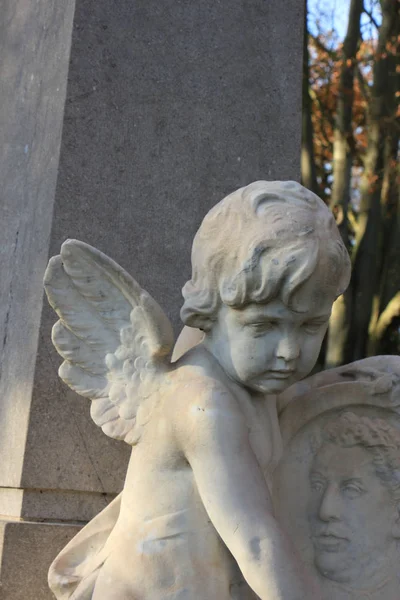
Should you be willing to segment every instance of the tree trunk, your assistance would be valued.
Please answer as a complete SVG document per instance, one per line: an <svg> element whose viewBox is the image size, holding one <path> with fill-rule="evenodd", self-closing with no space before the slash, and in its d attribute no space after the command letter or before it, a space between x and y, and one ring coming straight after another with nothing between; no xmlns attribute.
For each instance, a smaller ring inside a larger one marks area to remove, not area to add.
<svg viewBox="0 0 400 600"><path fill-rule="evenodd" d="M381 204L383 211L383 248L382 252L383 258L381 271L380 292L374 299L374 306L369 328L368 356L383 353L383 342L387 327L391 326L391 322L397 315L393 305L398 301L393 300L399 295L400 285L400 271L399 267L400 247L400 203L399 188L397 180L398 172L398 166L397 162L399 138L399 129L394 128L391 137L387 137L385 141L385 164L382 187Z"/></svg>
<svg viewBox="0 0 400 600"><path fill-rule="evenodd" d="M354 90L354 77L356 65L356 56L361 37L360 30L360 20L363 7L363 0L351 0L348 26L343 48L342 63L340 73L339 91L336 110L333 151L333 182L330 206L334 213L338 213L339 227L344 242L348 247L347 212L351 190L351 172L354 152L353 127L352 123Z"/></svg>
<svg viewBox="0 0 400 600"><path fill-rule="evenodd" d="M351 191L351 173L353 157L353 128L352 123L354 88L354 75L356 63L356 55L360 40L360 20L363 7L363 0L352 0L350 8L348 27L343 46L343 52L334 135L333 154L333 182L330 206L335 215L345 245L349 247L347 214ZM352 287L338 300L334 306L329 328L325 366L328 368L344 364L351 314L350 309L352 302Z"/></svg>
<svg viewBox="0 0 400 600"><path fill-rule="evenodd" d="M374 76L368 118L368 146L361 188L361 199L353 257L353 274L352 278L353 298L351 313L352 319L349 335L351 350L346 357L346 361L358 360L366 355L370 322L374 298L380 291L380 276L382 271L383 241L383 209L382 202L384 189L383 185L385 169L385 149L395 123L397 82L396 69L396 56L388 50L389 44L394 42L399 34L399 3L395 0L382 0L382 24L380 28L377 49L374 64Z"/></svg>

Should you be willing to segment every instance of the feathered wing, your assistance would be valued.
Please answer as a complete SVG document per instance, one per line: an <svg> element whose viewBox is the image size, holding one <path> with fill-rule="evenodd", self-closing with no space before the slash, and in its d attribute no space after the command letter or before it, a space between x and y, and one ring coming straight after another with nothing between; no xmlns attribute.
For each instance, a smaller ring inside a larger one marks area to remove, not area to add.
<svg viewBox="0 0 400 600"><path fill-rule="evenodd" d="M116 263L97 249L77 240L67 240L62 246L60 255L51 258L45 274L44 284L49 302L60 318L53 328L52 337L53 344L64 360L59 370L59 375L65 383L79 394L92 400L91 416L108 436L134 444L138 441L152 405L150 397L154 395L170 365L169 355L173 345L173 334L170 322L160 307L146 291Z"/></svg>

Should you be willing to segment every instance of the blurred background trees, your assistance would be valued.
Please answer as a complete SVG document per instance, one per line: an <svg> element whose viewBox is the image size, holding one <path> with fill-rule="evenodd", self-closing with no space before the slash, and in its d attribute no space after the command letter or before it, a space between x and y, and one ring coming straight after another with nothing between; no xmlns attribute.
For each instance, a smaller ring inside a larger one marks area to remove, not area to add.
<svg viewBox="0 0 400 600"><path fill-rule="evenodd" d="M348 290L335 304L326 341L320 358L321 366L332 367L375 354L400 354L400 181L399 160L400 118L400 0L308 0L305 33L305 49L303 67L303 131L301 165L303 185L319 194L332 209L352 261L352 279Z"/></svg>

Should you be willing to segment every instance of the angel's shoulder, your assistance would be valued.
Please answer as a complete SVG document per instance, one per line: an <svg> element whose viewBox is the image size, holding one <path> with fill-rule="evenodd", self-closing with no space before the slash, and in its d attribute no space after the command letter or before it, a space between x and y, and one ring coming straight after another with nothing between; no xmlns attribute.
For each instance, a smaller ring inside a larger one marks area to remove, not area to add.
<svg viewBox="0 0 400 600"><path fill-rule="evenodd" d="M222 403L229 402L234 399L234 396L225 384L211 374L193 371L190 373L180 373L175 385L176 385L174 396L177 402L182 403L189 407L194 404L200 404L203 406L213 406Z"/></svg>
<svg viewBox="0 0 400 600"><path fill-rule="evenodd" d="M203 423L208 426L212 423L216 424L219 420L224 419L228 416L237 418L241 420L243 416L239 408L236 398L224 381L219 378L213 370L203 366L193 365L185 365L177 369L176 388L174 392L174 418L181 424L186 423L189 429L193 427L199 427Z"/></svg>
<svg viewBox="0 0 400 600"><path fill-rule="evenodd" d="M248 433L248 427L243 413L234 394L221 380L210 375L203 373L187 380L181 379L182 386L176 396L172 413L173 429L178 443L185 453L202 452L214 452L223 439L223 444L227 448L246 437Z"/></svg>

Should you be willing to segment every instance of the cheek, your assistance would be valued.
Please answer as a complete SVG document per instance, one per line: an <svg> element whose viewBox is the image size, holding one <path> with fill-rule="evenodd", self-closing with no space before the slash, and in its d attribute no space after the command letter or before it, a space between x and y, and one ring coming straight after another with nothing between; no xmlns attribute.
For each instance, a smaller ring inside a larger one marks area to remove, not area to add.
<svg viewBox="0 0 400 600"><path fill-rule="evenodd" d="M274 354L277 342L276 338L277 336L273 333L269 332L269 333L263 335L252 339L251 346L253 350L254 358L254 363L260 365L264 367L268 364L271 358Z"/></svg>
<svg viewBox="0 0 400 600"><path fill-rule="evenodd" d="M349 529L357 533L357 540L359 545L367 544L368 540L373 546L378 544L379 540L386 539L391 531L391 522L387 510L378 503L368 493L364 497L359 499L358 502L352 502L348 509L348 523Z"/></svg>
<svg viewBox="0 0 400 600"><path fill-rule="evenodd" d="M266 336L255 337L250 335L242 335L241 340L237 339L235 344L231 349L232 362L238 374L248 377L252 375L257 374L265 370L273 353L273 342Z"/></svg>
<svg viewBox="0 0 400 600"><path fill-rule="evenodd" d="M321 495L313 490L310 490L309 495L310 493L309 499L307 505L307 517L311 524L313 524L317 518L321 501Z"/></svg>
<svg viewBox="0 0 400 600"><path fill-rule="evenodd" d="M232 361L232 363L238 373L246 371L249 365L253 364L257 356L257 346L252 339L242 333L242 335L236 337L233 344L230 347L228 351Z"/></svg>
<svg viewBox="0 0 400 600"><path fill-rule="evenodd" d="M383 504L378 502L372 503L372 502L367 506L363 507L363 512L365 519L364 525L366 534L370 540L372 545L377 545L381 541L393 540L393 532L396 521L396 513L390 504L381 505Z"/></svg>
<svg viewBox="0 0 400 600"><path fill-rule="evenodd" d="M325 332L319 335L309 336L311 335L305 335L301 341L301 363L305 370L311 371L315 364L318 358L320 351Z"/></svg>

